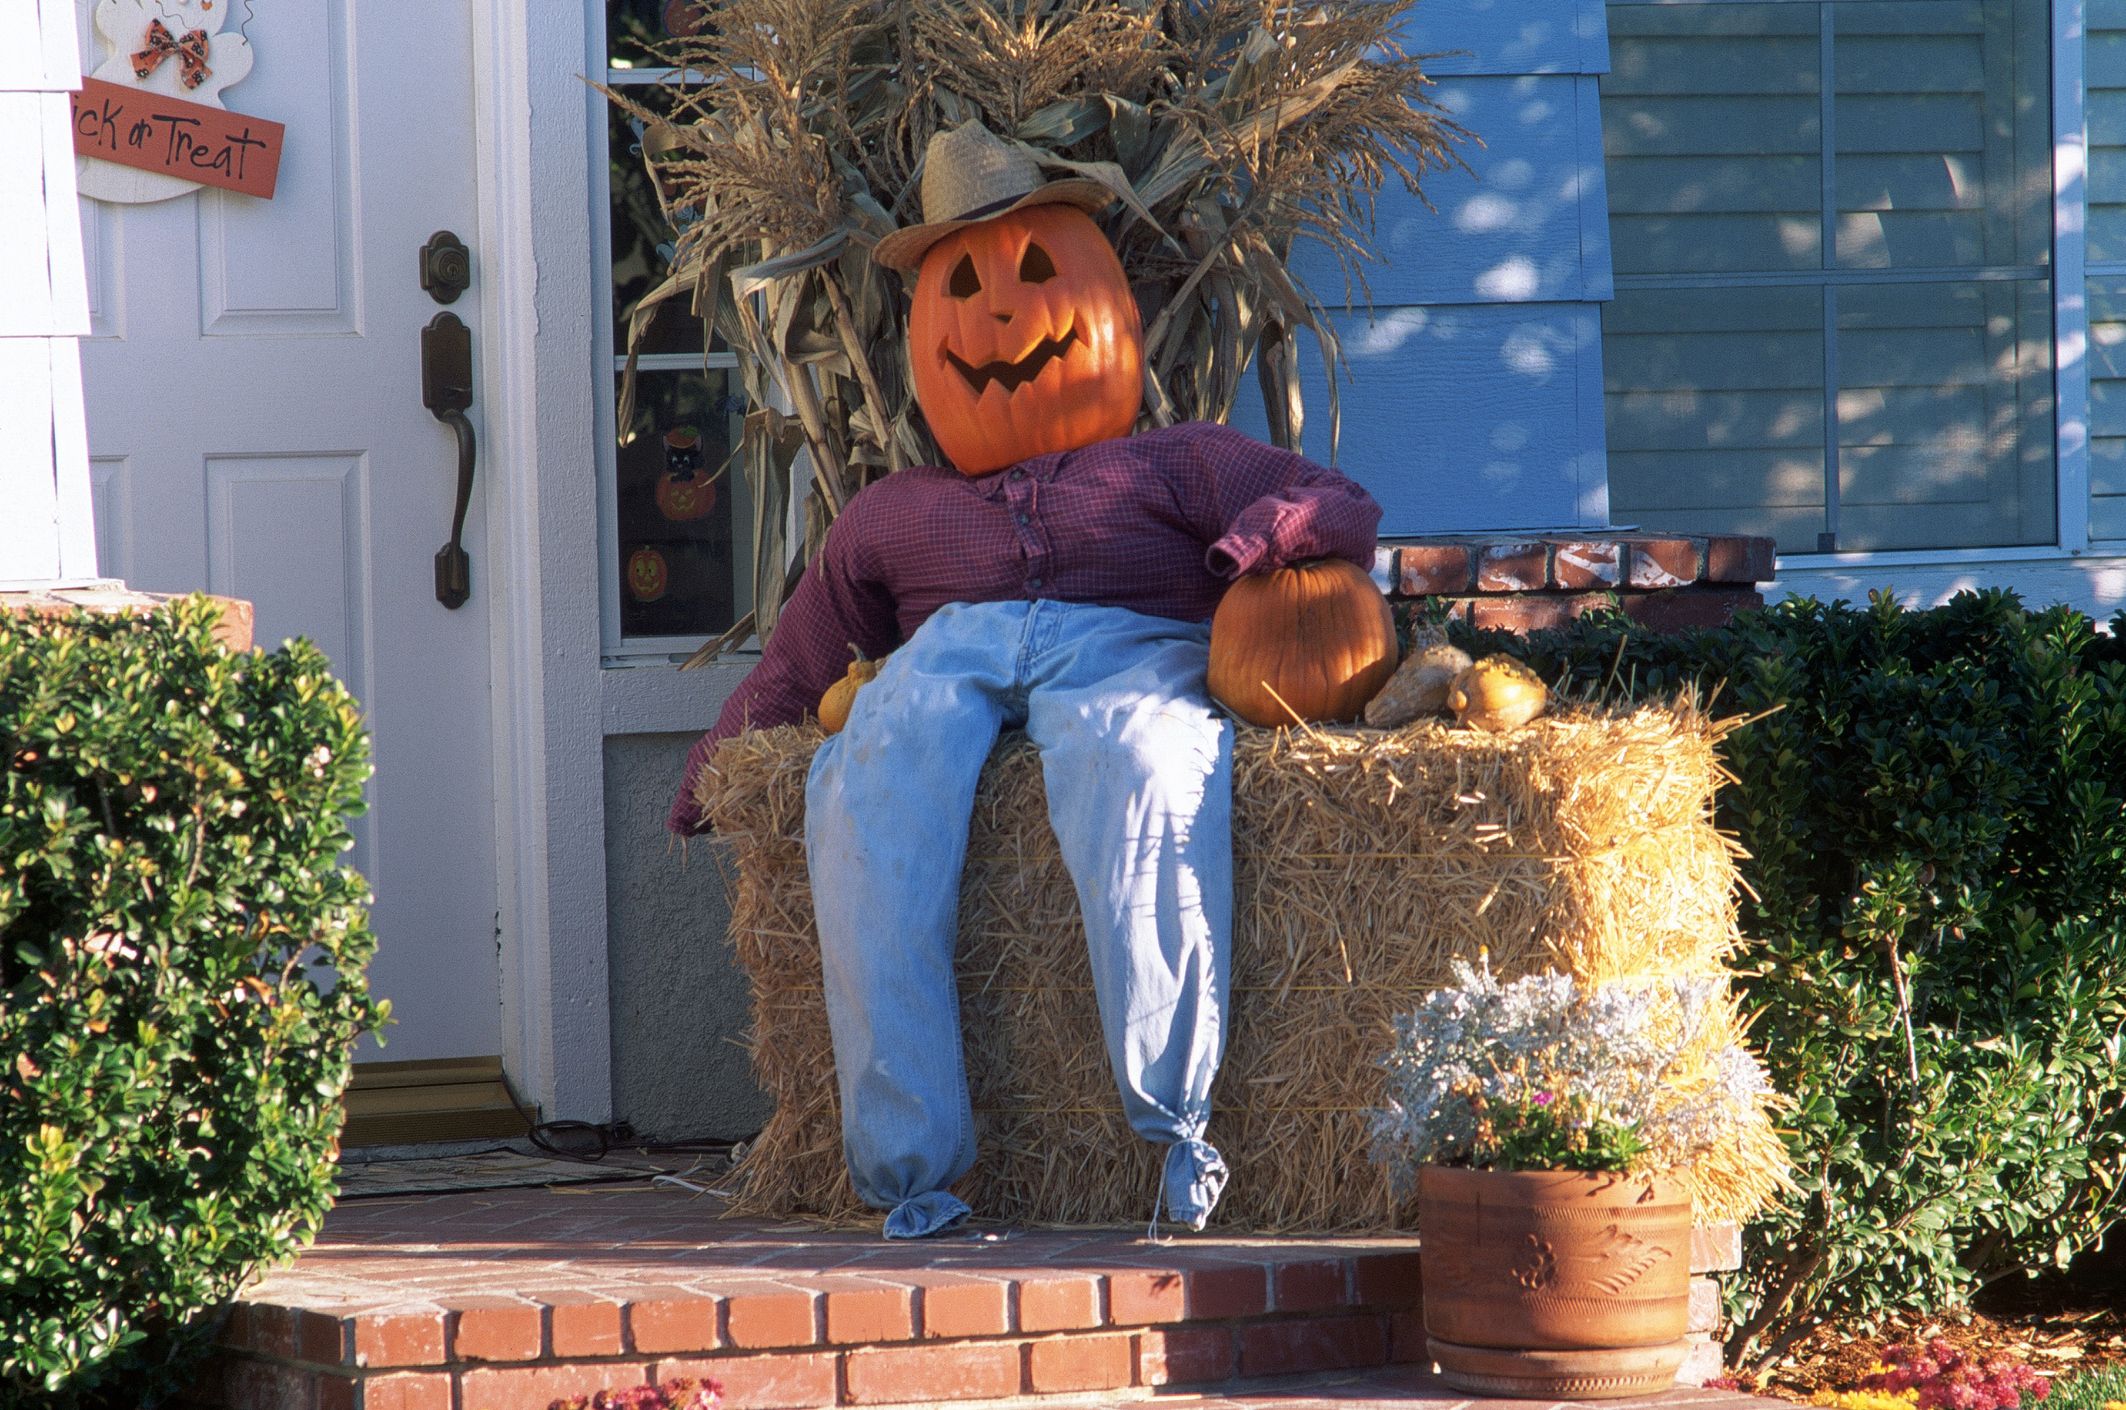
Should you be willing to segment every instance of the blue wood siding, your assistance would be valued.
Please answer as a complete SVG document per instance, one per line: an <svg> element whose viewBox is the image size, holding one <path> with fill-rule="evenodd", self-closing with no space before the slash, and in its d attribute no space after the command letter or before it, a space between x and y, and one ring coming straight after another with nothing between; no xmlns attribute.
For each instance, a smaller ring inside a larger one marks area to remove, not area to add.
<svg viewBox="0 0 2126 1410"><path fill-rule="evenodd" d="M1367 271L1368 290L1345 305L1343 276L1333 262L1301 246L1294 264L1316 294L1333 309L1352 375L1344 385L1339 463L1384 504L1384 535L1606 523L1607 499L1602 423L1599 306L1613 291L1597 76L1608 67L1606 28L1601 0L1423 0L1404 29L1403 42L1414 52L1454 51L1431 60L1436 99L1483 140L1464 153L1472 171L1437 175L1425 184L1432 211L1396 187L1379 204L1378 240L1386 262ZM1308 367L1306 449L1314 458L1329 458L1327 390L1317 363ZM1235 423L1261 435L1261 405L1250 390L1236 409Z"/></svg>

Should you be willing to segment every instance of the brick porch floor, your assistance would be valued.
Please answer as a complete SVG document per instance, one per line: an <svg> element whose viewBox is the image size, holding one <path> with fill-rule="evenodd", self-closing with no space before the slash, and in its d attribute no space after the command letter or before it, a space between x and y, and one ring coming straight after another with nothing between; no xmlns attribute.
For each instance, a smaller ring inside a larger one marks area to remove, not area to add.
<svg viewBox="0 0 2126 1410"><path fill-rule="evenodd" d="M717 1200L665 1186L634 1184L361 1200L335 1209L316 1245L294 1267L270 1274L243 1295L194 1400L217 1410L542 1410L553 1397L683 1375L716 1376L734 1407L818 1407L1070 1397L1069 1404L1107 1404L1194 1389L1187 1402L1204 1408L1463 1402L1405 1365L1422 1355L1415 1242L1396 1239L1261 1239L1187 1235L1155 1245L1129 1232L984 1229L917 1244L887 1244L876 1235L719 1219ZM1304 1373L1344 1373L1324 1383L1238 1390L1245 1382ZM1677 1391L1672 1403L1724 1410L1739 1398Z"/></svg>

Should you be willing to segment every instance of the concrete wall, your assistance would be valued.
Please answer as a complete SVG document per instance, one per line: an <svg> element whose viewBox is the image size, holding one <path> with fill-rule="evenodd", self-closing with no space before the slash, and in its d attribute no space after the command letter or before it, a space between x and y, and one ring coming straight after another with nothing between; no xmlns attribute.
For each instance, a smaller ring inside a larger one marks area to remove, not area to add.
<svg viewBox="0 0 2126 1410"><path fill-rule="evenodd" d="M606 882L613 1119L632 1123L646 1138L742 1138L760 1129L770 1107L751 1079L746 1053L736 1044L746 1025L748 988L725 939L729 913L713 843L697 841L683 857L662 827L692 733L611 736L604 740Z"/></svg>

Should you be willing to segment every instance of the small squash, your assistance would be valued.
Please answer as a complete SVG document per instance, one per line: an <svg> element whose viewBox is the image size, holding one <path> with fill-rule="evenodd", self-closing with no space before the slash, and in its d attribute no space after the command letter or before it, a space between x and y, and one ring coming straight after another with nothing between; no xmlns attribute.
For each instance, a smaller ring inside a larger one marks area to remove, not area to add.
<svg viewBox="0 0 2126 1410"><path fill-rule="evenodd" d="M882 661L869 659L852 643L850 648L854 658L844 676L833 683L822 696L817 715L826 734L836 734L845 727L858 690L878 675Z"/></svg>
<svg viewBox="0 0 2126 1410"><path fill-rule="evenodd" d="M1518 727L1543 714L1547 706L1547 688L1528 666L1508 656L1495 655L1474 663L1457 677L1448 694L1447 703L1462 724L1488 732L1504 732Z"/></svg>
<svg viewBox="0 0 2126 1410"><path fill-rule="evenodd" d="M1324 558L1238 579L1226 591L1213 617L1207 683L1211 695L1239 718L1258 725L1291 725L1295 715L1308 722L1353 722L1396 669L1398 648L1389 604L1364 569L1340 558Z"/></svg>
<svg viewBox="0 0 2126 1410"><path fill-rule="evenodd" d="M1424 716L1443 713L1451 686L1472 663L1470 655L1442 640L1414 649L1379 693L1368 703L1364 712L1364 723L1375 728L1397 728Z"/></svg>

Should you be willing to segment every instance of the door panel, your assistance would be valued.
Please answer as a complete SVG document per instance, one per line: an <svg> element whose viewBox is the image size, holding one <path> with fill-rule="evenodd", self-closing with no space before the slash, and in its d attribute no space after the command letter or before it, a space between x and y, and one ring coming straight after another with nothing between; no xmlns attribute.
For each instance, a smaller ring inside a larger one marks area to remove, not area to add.
<svg viewBox="0 0 2126 1410"><path fill-rule="evenodd" d="M244 8L256 66L224 95L228 107L287 124L278 191L270 202L207 189L146 206L83 205L96 336L83 345L99 535L105 571L149 592L203 589L253 600L262 644L299 634L316 640L363 704L373 733L376 769L353 860L372 882L380 949L371 980L396 1009L387 1056L402 1061L500 1052L487 627L493 567L475 553L472 600L454 612L435 601L432 561L450 531L456 440L420 403L420 329L439 309L417 284L417 250L435 230L450 228L477 251L469 13L465 0L314 0ZM478 263L471 288L452 310L478 328ZM477 485L465 541L479 546L484 475ZM83 54L92 67L106 56L85 29Z"/></svg>

